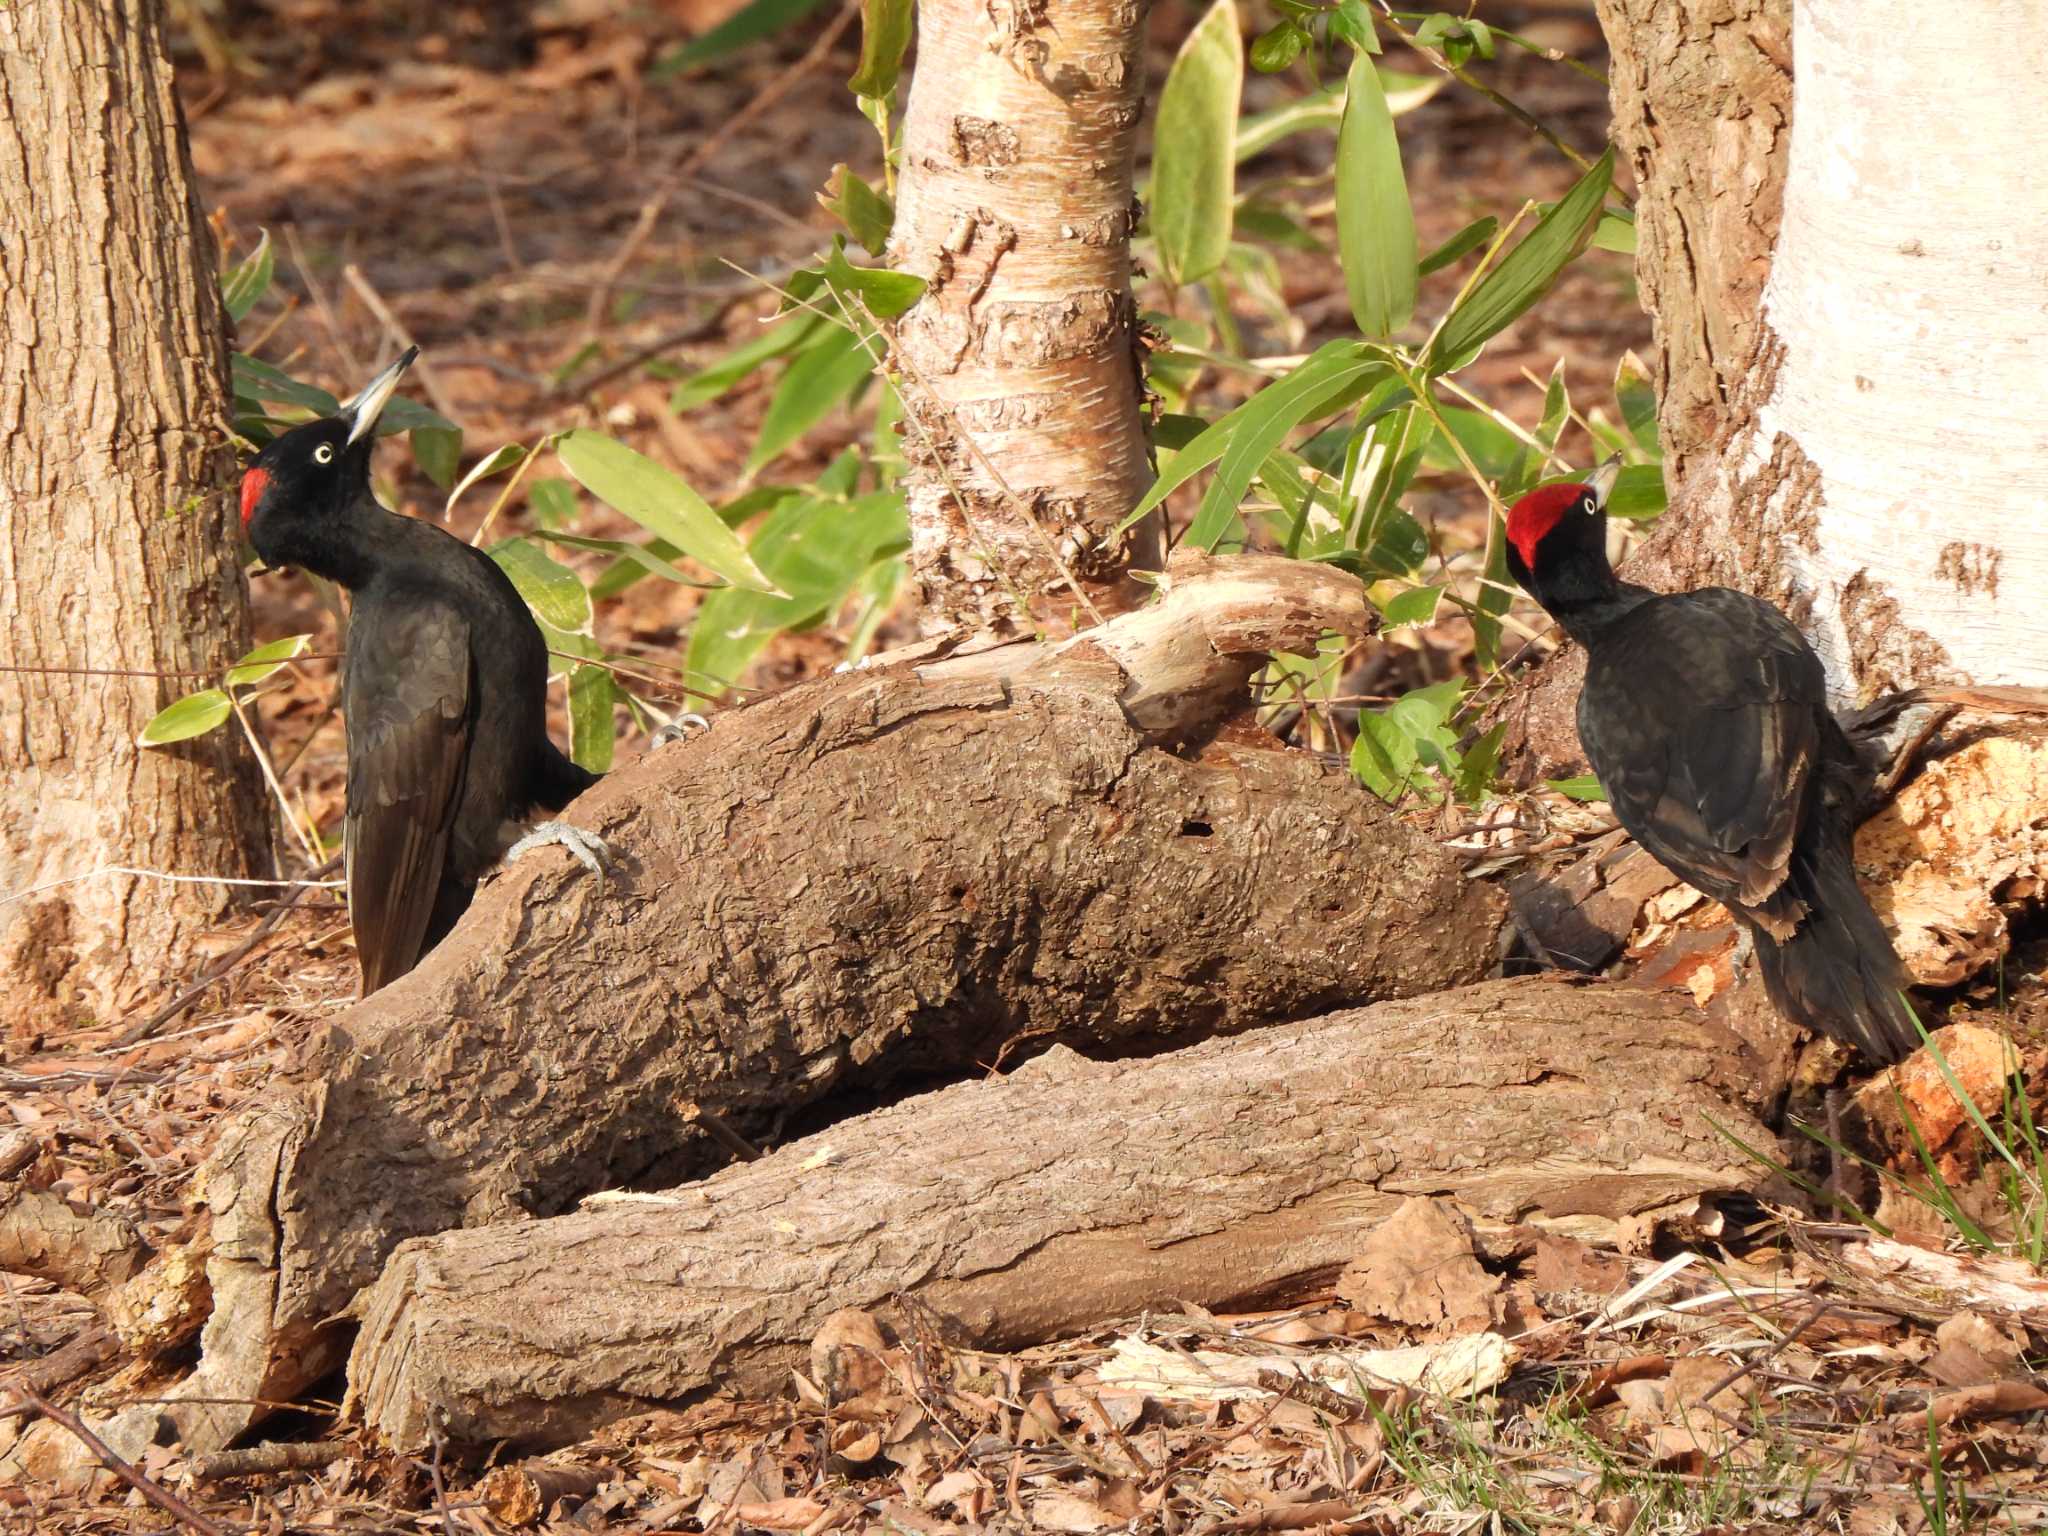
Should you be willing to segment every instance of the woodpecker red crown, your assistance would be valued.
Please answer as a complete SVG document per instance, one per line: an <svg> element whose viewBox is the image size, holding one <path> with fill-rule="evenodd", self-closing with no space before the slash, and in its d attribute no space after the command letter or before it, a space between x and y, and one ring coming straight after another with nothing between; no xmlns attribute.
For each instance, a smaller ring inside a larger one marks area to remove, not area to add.
<svg viewBox="0 0 2048 1536"><path fill-rule="evenodd" d="M248 528L256 508L269 482L269 472L260 468L251 468L244 475L241 486L240 505L241 520L244 530Z"/></svg>
<svg viewBox="0 0 2048 1536"><path fill-rule="evenodd" d="M1508 538L1520 554L1525 565L1532 569L1537 565L1537 547L1563 518L1587 493L1588 486L1576 483L1561 483L1538 488L1518 499L1508 514L1506 526Z"/></svg>

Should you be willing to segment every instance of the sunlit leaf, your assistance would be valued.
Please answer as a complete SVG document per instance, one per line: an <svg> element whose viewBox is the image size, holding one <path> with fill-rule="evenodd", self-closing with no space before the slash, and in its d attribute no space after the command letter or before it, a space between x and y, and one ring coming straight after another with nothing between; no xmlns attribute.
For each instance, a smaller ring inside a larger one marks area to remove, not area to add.
<svg viewBox="0 0 2048 1536"><path fill-rule="evenodd" d="M1626 351L1619 362L1614 383L1616 401L1629 434L1638 450L1652 462L1661 461L1661 447L1658 434L1657 400L1645 367L1633 351Z"/></svg>
<svg viewBox="0 0 2048 1536"><path fill-rule="evenodd" d="M339 408L339 400L324 389L298 381L268 363L241 353L234 353L231 362L234 394L254 400L295 405L323 416L334 414Z"/></svg>
<svg viewBox="0 0 2048 1536"><path fill-rule="evenodd" d="M274 273L274 253L268 232L264 230L254 251L245 259L224 273L221 282L224 305L234 321L241 322L270 288Z"/></svg>
<svg viewBox="0 0 2048 1536"><path fill-rule="evenodd" d="M736 586L769 592L774 586L757 570L739 539L703 499L678 476L615 439L585 428L563 433L556 441L557 454L571 474L594 496Z"/></svg>
<svg viewBox="0 0 2048 1536"><path fill-rule="evenodd" d="M887 198L845 164L835 165L823 188L817 195L820 204L844 225L858 243L872 255L880 256L885 248L893 224L894 208Z"/></svg>
<svg viewBox="0 0 2048 1536"><path fill-rule="evenodd" d="M793 360L777 385L742 472L750 478L801 438L833 411L843 405L876 367L864 333L834 326Z"/></svg>
<svg viewBox="0 0 2048 1536"><path fill-rule="evenodd" d="M1490 241L1498 230L1499 222L1495 216L1487 215L1467 225L1422 259L1418 266L1418 274L1425 276L1447 266Z"/></svg>
<svg viewBox="0 0 2048 1536"><path fill-rule="evenodd" d="M1407 589L1400 592L1380 606L1385 627L1391 629L1414 625L1426 625L1434 621L1444 587L1440 584Z"/></svg>
<svg viewBox="0 0 2048 1536"><path fill-rule="evenodd" d="M1394 125L1372 59L1363 53L1355 55L1349 72L1345 108L1336 154L1336 200L1340 255L1354 318L1364 336L1386 340L1409 321L1415 307L1417 275L1415 227Z"/></svg>
<svg viewBox="0 0 2048 1536"><path fill-rule="evenodd" d="M512 443L503 445L475 465L449 493L443 513L451 512L461 496L477 483L515 467L525 459L527 451L522 445ZM540 490L540 484L529 487L529 501L537 500ZM557 481L552 483L566 491L562 482Z"/></svg>
<svg viewBox="0 0 2048 1536"><path fill-rule="evenodd" d="M213 730L231 716L232 705L227 694L218 688L203 690L183 697L159 712L145 727L138 739L143 747L160 747L191 739Z"/></svg>
<svg viewBox="0 0 2048 1536"><path fill-rule="evenodd" d="M862 38L860 62L848 86L858 97L885 98L895 86L911 36L914 0L861 0Z"/></svg>
<svg viewBox="0 0 2048 1536"><path fill-rule="evenodd" d="M649 73L658 78L687 72L717 62L751 43L785 32L794 32L798 23L823 4L823 0L754 0L699 38L657 60Z"/></svg>
<svg viewBox="0 0 2048 1536"><path fill-rule="evenodd" d="M569 673L568 692L572 760L594 774L608 772L612 766L615 746L614 706L619 696L611 671L602 665L580 664Z"/></svg>
<svg viewBox="0 0 2048 1536"><path fill-rule="evenodd" d="M1442 371L1461 362L1531 307L1547 292L1563 269L1588 243L1611 183L1614 153L1611 146L1560 202L1540 218L1535 228L1500 260L1444 322L1425 361L1431 371Z"/></svg>
<svg viewBox="0 0 2048 1536"><path fill-rule="evenodd" d="M1607 796L1597 777L1589 773L1570 778L1547 780L1548 787L1573 799L1588 802L1606 801Z"/></svg>
<svg viewBox="0 0 2048 1536"><path fill-rule="evenodd" d="M1164 84L1157 108L1154 157L1150 186L1150 222L1167 278L1178 287L1195 283L1221 266L1230 245L1234 197L1235 135L1243 77L1242 43L1234 0L1217 0L1183 44Z"/></svg>
<svg viewBox="0 0 2048 1536"><path fill-rule="evenodd" d="M821 328L831 323L824 316L806 311L789 315L713 364L679 383L670 396L670 409L679 413L716 399L766 363L801 346Z"/></svg>
<svg viewBox="0 0 2048 1536"><path fill-rule="evenodd" d="M225 681L228 687L253 686L266 680L291 660L303 654L310 646L312 635L299 634L264 644L249 651L226 675Z"/></svg>
<svg viewBox="0 0 2048 1536"><path fill-rule="evenodd" d="M496 543L487 553L503 570L537 617L552 629L572 633L588 633L592 620L592 605L588 590L574 571L551 558L530 538L516 537Z"/></svg>

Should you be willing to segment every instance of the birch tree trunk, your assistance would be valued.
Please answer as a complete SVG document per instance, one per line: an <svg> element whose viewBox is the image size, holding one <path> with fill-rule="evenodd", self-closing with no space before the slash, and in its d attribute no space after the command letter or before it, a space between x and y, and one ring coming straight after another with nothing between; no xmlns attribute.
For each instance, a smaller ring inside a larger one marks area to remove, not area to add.
<svg viewBox="0 0 2048 1536"><path fill-rule="evenodd" d="M904 439L912 551L928 628L1027 634L1035 619L1126 608L1138 594L1126 572L1161 565L1161 524L1155 516L1119 540L1108 537L1149 483L1135 306L1130 287L1134 150L1142 108L1142 0L1068 0L1055 7L959 0L922 0L918 57L909 95L891 265L927 278L928 291L896 327L895 352L908 419Z"/></svg>
<svg viewBox="0 0 2048 1536"><path fill-rule="evenodd" d="M264 790L241 740L223 731L170 751L141 751L136 735L161 706L204 680L178 672L222 667L249 646L247 603L228 514L224 333L210 236L199 213L156 0L0 5L0 593L0 650L19 671L0 673L0 769L8 784L0 824L0 960L0 1020L35 1029L80 1011L106 1016L179 964L188 936L222 916L225 888L92 873L114 865L219 877L261 875L268 860Z"/></svg>
<svg viewBox="0 0 2048 1536"><path fill-rule="evenodd" d="M2035 684L2048 680L2048 543L2038 535L2048 456L2037 418L2048 391L2048 347L2041 339L2048 270L2031 258L2048 234L2048 188L2021 168L2038 159L2039 84L2048 47L2025 0L1984 0L1970 9L1974 34L2000 41L1988 50L1903 50L1897 44L1925 15L1902 0L1599 0L1611 52L1616 135L1637 171L1640 289L1657 322L1661 435L1672 509L1627 567L1631 578L1665 591L1724 584L1770 599L1799 622L1824 659L1838 704L1924 683ZM1561 654L1525 696L1524 737L1540 758L1557 764L1579 756L1571 713L1583 668L1575 649Z"/></svg>

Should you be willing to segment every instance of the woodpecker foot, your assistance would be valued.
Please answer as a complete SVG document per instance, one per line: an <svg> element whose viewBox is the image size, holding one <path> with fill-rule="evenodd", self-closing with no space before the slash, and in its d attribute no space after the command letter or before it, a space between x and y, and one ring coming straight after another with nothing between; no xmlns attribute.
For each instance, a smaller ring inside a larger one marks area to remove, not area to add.
<svg viewBox="0 0 2048 1536"><path fill-rule="evenodd" d="M650 746L657 749L687 739L692 727L708 732L710 728L710 721L699 713L686 713L677 716L656 730L651 737Z"/></svg>
<svg viewBox="0 0 2048 1536"><path fill-rule="evenodd" d="M506 851L505 862L509 863L538 848L551 845L563 847L597 880L599 897L603 895L611 851L604 841L588 831L561 821L546 821L533 826Z"/></svg>
<svg viewBox="0 0 2048 1536"><path fill-rule="evenodd" d="M1737 924L1738 933L1737 942L1731 956L1731 982L1738 984L1742 981L1749 967L1754 961L1756 950L1756 941L1753 932L1745 925Z"/></svg>

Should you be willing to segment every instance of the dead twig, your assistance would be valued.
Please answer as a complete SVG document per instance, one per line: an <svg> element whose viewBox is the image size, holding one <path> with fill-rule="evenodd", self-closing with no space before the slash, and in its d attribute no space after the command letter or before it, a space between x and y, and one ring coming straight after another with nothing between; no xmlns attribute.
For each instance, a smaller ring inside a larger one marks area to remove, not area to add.
<svg viewBox="0 0 2048 1536"><path fill-rule="evenodd" d="M193 1476L204 1481L291 1471L319 1470L349 1454L351 1447L340 1442L262 1442L253 1446L195 1457L190 1465Z"/></svg>
<svg viewBox="0 0 2048 1536"><path fill-rule="evenodd" d="M222 1528L117 1455L92 1431L77 1418L49 1401L27 1384L17 1384L17 1390L25 1404L72 1434L86 1446L105 1469L113 1473L151 1503L200 1536L224 1536Z"/></svg>

